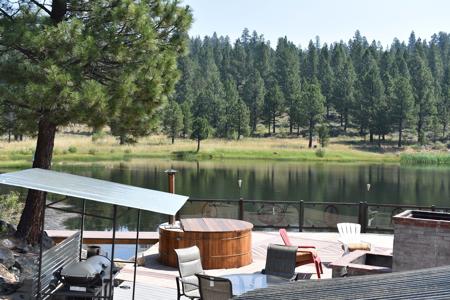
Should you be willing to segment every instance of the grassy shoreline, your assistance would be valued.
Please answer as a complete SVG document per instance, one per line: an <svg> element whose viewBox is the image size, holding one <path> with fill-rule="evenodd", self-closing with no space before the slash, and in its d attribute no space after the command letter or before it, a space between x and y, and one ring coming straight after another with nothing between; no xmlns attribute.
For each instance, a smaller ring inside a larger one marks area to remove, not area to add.
<svg viewBox="0 0 450 300"><path fill-rule="evenodd" d="M307 149L305 140L299 139L268 138L262 139L250 138L240 141L235 141L216 139L212 139L202 142L200 153L193 152L196 146L195 141L187 140L177 140L175 145L170 144L166 137L155 136L144 139L135 145L120 145L111 137L107 137L99 141L93 142L89 136L69 135L60 135L56 138L53 163L71 163L121 161L126 161L131 159L164 158L183 160L265 160L303 162L369 163L398 163L410 165L421 164L431 164L450 165L450 155L446 152L413 152L406 150L400 153L391 151L383 153L356 148L341 140L335 140L331 142L330 146L324 149L324 153L317 153L318 149ZM31 165L35 140L30 139L25 141L12 143L0 142L0 168L25 168Z"/></svg>

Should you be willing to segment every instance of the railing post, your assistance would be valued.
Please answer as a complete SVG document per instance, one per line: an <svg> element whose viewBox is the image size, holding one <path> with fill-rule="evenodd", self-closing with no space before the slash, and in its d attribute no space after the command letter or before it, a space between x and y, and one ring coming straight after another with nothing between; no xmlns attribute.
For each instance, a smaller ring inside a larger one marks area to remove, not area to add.
<svg viewBox="0 0 450 300"><path fill-rule="evenodd" d="M304 201L302 200L300 200L299 207L299 219L298 217L299 225L299 232L302 232L303 230L304 214Z"/></svg>
<svg viewBox="0 0 450 300"><path fill-rule="evenodd" d="M243 220L244 218L244 202L242 197L239 198L238 207L238 216L239 220Z"/></svg>
<svg viewBox="0 0 450 300"><path fill-rule="evenodd" d="M368 207L367 202L359 202L358 217L358 222L361 226L361 231L362 233L366 233L367 229L368 213Z"/></svg>
<svg viewBox="0 0 450 300"><path fill-rule="evenodd" d="M367 202L363 202L362 205L362 209L361 213L362 213L361 219L362 217L361 231L362 233L366 233L367 232L368 220L368 206Z"/></svg>

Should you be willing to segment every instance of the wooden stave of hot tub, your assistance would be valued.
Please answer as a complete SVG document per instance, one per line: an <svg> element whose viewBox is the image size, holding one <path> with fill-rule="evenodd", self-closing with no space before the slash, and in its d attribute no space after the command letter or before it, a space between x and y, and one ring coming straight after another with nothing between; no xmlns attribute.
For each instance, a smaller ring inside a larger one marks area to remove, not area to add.
<svg viewBox="0 0 450 300"><path fill-rule="evenodd" d="M248 229L232 231L216 232L204 232L192 231L188 232L177 230L166 229L163 227L159 227L159 259L162 264L173 267L177 267L177 258L174 249L190 247L196 245L200 248L203 269L210 269L235 268L247 265L252 262L252 251L251 247L252 243L252 224L247 223L251 225Z"/></svg>

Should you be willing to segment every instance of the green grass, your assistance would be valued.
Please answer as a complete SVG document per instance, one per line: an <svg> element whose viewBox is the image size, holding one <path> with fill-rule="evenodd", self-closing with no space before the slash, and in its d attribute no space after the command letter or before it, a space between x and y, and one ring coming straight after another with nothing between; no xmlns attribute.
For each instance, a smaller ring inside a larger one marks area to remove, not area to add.
<svg viewBox="0 0 450 300"><path fill-rule="evenodd" d="M326 150L324 156L317 156L315 150L300 150L296 151L288 150L241 150L237 149L233 150L227 149L215 149L208 151L201 151L198 153L191 151L177 151L174 155L176 159L193 160L220 159L253 159L293 161L316 161L345 162L398 162L399 160L398 156L391 154L380 154L351 151L331 150Z"/></svg>
<svg viewBox="0 0 450 300"><path fill-rule="evenodd" d="M440 153L405 153L400 155L400 162L401 164L410 165L450 165L450 154Z"/></svg>

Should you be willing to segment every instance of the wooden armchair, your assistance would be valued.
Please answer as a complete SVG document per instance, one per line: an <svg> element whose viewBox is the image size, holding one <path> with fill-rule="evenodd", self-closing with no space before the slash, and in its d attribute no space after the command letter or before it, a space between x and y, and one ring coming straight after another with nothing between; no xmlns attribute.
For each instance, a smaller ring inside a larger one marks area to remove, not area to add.
<svg viewBox="0 0 450 300"><path fill-rule="evenodd" d="M314 263L316 270L317 275L320 280L321 274L323 274L323 270L321 261L317 253L315 246L303 246L297 245L296 264L297 267L305 264ZM283 241L286 246L293 246L289 238L286 230L283 227L279 232Z"/></svg>

